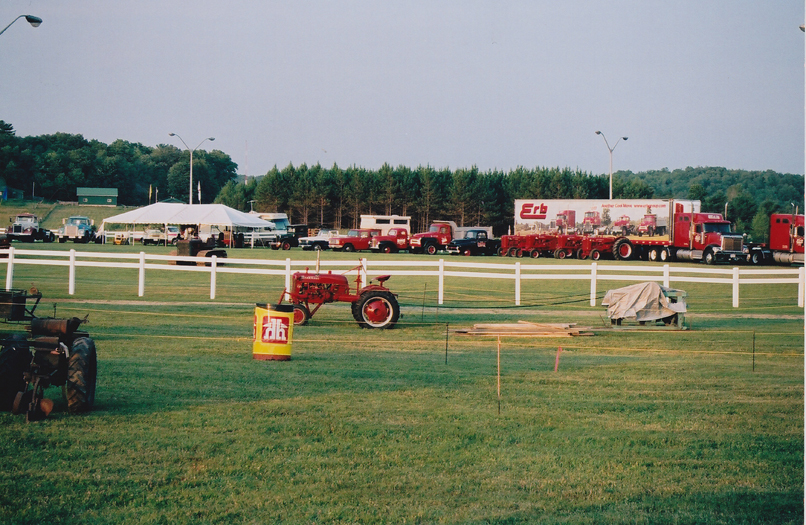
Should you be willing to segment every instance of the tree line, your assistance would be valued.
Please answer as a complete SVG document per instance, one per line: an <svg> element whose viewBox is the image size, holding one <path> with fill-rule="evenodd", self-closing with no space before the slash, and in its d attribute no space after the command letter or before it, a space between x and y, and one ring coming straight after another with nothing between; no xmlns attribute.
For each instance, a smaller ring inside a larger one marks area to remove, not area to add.
<svg viewBox="0 0 806 525"><path fill-rule="evenodd" d="M17 137L12 125L0 120L0 172L8 188L22 191L24 196L52 201L75 201L77 187L118 188L118 204L138 206L172 197L188 203L189 181L189 151L164 143L154 147L118 140L108 145L96 140L87 140L81 135L62 133L29 137ZM223 186L237 176L237 166L227 154L217 150L209 151L197 150L194 154L193 170L194 202L198 202L197 185L201 184L202 202L212 203Z"/></svg>
<svg viewBox="0 0 806 525"><path fill-rule="evenodd" d="M454 220L459 224L492 226L497 236L507 232L513 223L515 199L607 199L609 190L609 176L562 168L540 167L482 171L475 167L454 169L425 166L410 167L385 164L378 169L300 164L271 169L263 176L246 179L237 176L237 164L224 152L199 150L194 153L194 203L197 180L202 186L202 202L220 202L242 211L287 212L292 222L339 229L357 227L362 214L411 215L413 230L424 230L433 219ZM77 135L61 133L31 137L17 137L11 125L0 120L0 173L8 186L47 200L75 200L77 187L118 188L120 204L139 206L173 197L184 203L188 201L189 152L166 143L154 147L118 140L109 145ZM751 233L754 240L764 240L770 212L804 211L804 175L727 169L716 167L690 167L672 171L665 169L642 172L618 171L613 176L614 198L687 198L701 200L703 211L726 213L738 231Z"/></svg>

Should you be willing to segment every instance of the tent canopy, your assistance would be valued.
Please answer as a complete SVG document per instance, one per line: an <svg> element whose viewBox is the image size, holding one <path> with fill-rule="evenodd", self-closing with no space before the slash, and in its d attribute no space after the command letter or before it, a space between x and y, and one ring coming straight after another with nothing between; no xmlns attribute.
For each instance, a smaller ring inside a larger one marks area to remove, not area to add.
<svg viewBox="0 0 806 525"><path fill-rule="evenodd" d="M258 228L273 227L273 223L234 209L221 204L200 204L156 203L151 205L133 210L104 219L102 229L108 224L156 224L189 225L214 225L235 227Z"/></svg>

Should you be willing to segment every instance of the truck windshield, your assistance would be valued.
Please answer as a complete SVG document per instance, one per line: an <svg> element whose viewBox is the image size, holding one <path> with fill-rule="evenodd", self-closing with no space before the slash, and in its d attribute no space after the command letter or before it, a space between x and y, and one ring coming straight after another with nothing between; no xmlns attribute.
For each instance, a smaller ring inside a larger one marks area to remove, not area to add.
<svg viewBox="0 0 806 525"><path fill-rule="evenodd" d="M69 218L67 222L68 224L77 225L88 224L90 220L83 218Z"/></svg>
<svg viewBox="0 0 806 525"><path fill-rule="evenodd" d="M429 229L430 234L431 233L435 233L439 232L440 226L438 225L431 225Z"/></svg>
<svg viewBox="0 0 806 525"><path fill-rule="evenodd" d="M726 234L731 233L731 228L729 223L705 223L704 226L704 231L707 233L715 233Z"/></svg>

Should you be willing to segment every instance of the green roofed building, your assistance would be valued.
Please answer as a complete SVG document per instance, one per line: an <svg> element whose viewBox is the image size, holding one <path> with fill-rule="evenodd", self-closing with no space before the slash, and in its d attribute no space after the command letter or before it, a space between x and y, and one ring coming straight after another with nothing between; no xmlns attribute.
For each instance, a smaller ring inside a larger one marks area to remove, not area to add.
<svg viewBox="0 0 806 525"><path fill-rule="evenodd" d="M77 187L77 200L79 205L86 205L117 206L118 188L99 188Z"/></svg>

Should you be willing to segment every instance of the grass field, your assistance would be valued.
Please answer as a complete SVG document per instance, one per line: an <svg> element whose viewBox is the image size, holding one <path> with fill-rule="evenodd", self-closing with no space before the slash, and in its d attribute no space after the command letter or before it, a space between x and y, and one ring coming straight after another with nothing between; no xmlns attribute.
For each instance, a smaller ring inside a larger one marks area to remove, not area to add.
<svg viewBox="0 0 806 525"><path fill-rule="evenodd" d="M264 362L251 359L254 302L275 301L282 289L282 280L221 274L216 301L209 301L209 280L187 273L147 276L146 298L137 298L136 280L124 270L79 269L76 296L67 295L65 268L18 266L14 286L34 284L45 293L39 315L90 316L88 328L100 352L97 409L83 416L69 416L59 389L48 390L57 406L47 421L27 424L22 417L0 413L0 522L5 523L647 523L802 523L804 490L804 322L793 285L759 285L742 290L742 309L730 308L730 286L688 285L691 331L617 331L604 327L601 307L588 307L587 284L532 283L524 289L524 308L513 308L511 284L482 282L450 286L444 307L438 309L431 281L394 277L387 284L400 295L404 316L393 331L362 330L352 321L348 305L327 305L307 326L295 329L291 362ZM478 322L576 322L597 329L595 337L500 340L500 399L497 393L498 340L455 335L451 330ZM287 257L289 252L241 249L230 257ZM89 247L84 248L141 251L142 247ZM558 348L562 347L558 372L553 372ZM167 248L149 247L147 252L166 253Z"/></svg>

